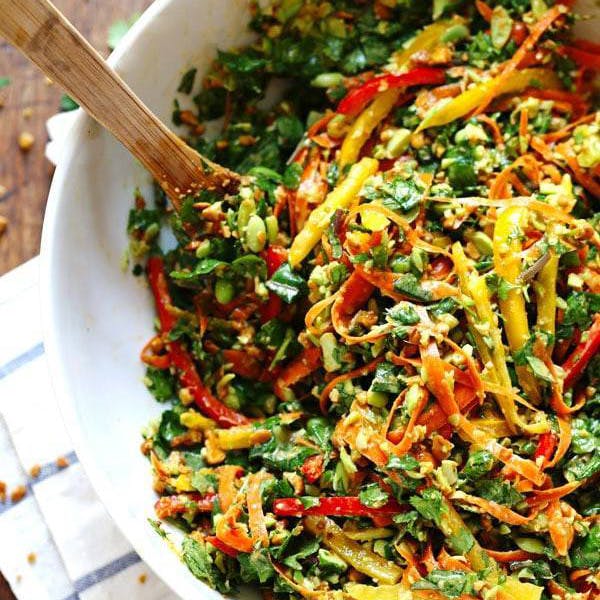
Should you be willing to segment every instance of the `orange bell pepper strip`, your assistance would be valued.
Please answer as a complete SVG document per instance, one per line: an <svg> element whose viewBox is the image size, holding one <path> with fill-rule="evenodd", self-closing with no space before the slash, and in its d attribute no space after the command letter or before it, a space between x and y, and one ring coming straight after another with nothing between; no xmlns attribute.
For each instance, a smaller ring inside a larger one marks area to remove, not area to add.
<svg viewBox="0 0 600 600"><path fill-rule="evenodd" d="M321 365L321 351L319 347L311 345L302 350L300 354L284 367L274 385L274 392L280 400L285 400L289 396L291 387L305 378L318 369Z"/></svg>
<svg viewBox="0 0 600 600"><path fill-rule="evenodd" d="M215 529L217 538L226 545L240 552L251 553L253 549L253 540L248 534L247 528L237 521L242 511L240 504L234 503L229 508L221 517L218 521Z"/></svg>
<svg viewBox="0 0 600 600"><path fill-rule="evenodd" d="M190 391L198 408L207 416L215 420L223 427L229 427L251 423L248 418L226 406L214 397L210 390L203 383L197 370L191 355L179 341L169 342L168 348L172 366L176 369L180 383ZM175 325L176 320L172 310L172 304L166 278L163 259L157 256L151 256L148 261L148 279L153 293L163 335L168 334Z"/></svg>

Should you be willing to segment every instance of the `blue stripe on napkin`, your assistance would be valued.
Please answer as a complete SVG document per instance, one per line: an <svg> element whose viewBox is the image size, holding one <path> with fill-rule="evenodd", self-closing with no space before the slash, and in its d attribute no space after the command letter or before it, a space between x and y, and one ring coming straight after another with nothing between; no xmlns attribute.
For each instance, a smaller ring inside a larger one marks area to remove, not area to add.
<svg viewBox="0 0 600 600"><path fill-rule="evenodd" d="M43 343L40 343L27 351L1 366L0 367L0 380L6 377L25 365L42 355L44 352L44 348Z"/></svg>

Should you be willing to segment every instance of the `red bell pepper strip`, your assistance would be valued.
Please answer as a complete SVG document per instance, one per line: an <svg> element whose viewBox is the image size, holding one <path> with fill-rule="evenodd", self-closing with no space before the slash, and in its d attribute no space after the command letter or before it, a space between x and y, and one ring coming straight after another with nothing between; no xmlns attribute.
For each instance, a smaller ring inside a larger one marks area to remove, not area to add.
<svg viewBox="0 0 600 600"><path fill-rule="evenodd" d="M373 78L347 94L341 101L338 106L337 112L346 115L353 116L359 113L375 96L381 92L391 89L408 87L418 85L435 85L445 83L445 74L444 70L436 68L427 68L423 67L414 69L400 75L385 75Z"/></svg>
<svg viewBox="0 0 600 600"><path fill-rule="evenodd" d="M538 440L538 444L534 454L533 458L536 459L543 457L545 462L549 461L552 457L553 454L556 447L557 439L555 435L551 432L547 432L540 435Z"/></svg>
<svg viewBox="0 0 600 600"><path fill-rule="evenodd" d="M565 55L574 61L578 66L598 71L600 68L600 54L594 53L578 48L570 46L564 46L559 49L559 53Z"/></svg>
<svg viewBox="0 0 600 600"><path fill-rule="evenodd" d="M215 536L208 536L204 539L217 549L221 551L225 554L233 558L237 558L239 551L225 543Z"/></svg>
<svg viewBox="0 0 600 600"><path fill-rule="evenodd" d="M215 420L222 427L226 428L250 423L249 419L243 415L229 408L216 399L207 387L203 384L190 354L178 340L169 343L168 348L172 366L176 367L181 385L188 388L193 397L196 404L203 414ZM154 296L163 334L168 334L175 324L175 318L170 309L172 304L164 271L164 262L161 257L153 256L148 261L148 278Z"/></svg>
<svg viewBox="0 0 600 600"><path fill-rule="evenodd" d="M570 388L583 373L591 359L597 354L600 349L600 315L596 315L593 324L584 336L582 340L578 345L562 366L565 373L564 385L564 389Z"/></svg>
<svg viewBox="0 0 600 600"><path fill-rule="evenodd" d="M275 245L271 245L263 252L263 257L266 263L267 269L267 276L270 278L287 259L288 251L281 246ZM261 323L265 323L274 318L278 317L282 309L282 299L270 290L267 302L260 306L259 311Z"/></svg>
<svg viewBox="0 0 600 600"><path fill-rule="evenodd" d="M319 504L305 508L300 500L296 498L288 498L276 499L273 504L273 511L275 515L283 517L299 517L309 515L334 516L357 517L379 517L389 515L394 515L403 512L402 506L392 499L388 501L385 505L379 508L373 508L363 505L360 501L358 497L352 496L347 497L323 497L319 499Z"/></svg>

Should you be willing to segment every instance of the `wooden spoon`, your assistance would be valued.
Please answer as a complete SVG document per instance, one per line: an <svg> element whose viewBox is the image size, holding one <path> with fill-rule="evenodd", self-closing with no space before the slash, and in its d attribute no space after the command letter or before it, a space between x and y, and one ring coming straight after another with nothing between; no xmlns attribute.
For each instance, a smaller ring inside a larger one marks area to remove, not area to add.
<svg viewBox="0 0 600 600"><path fill-rule="evenodd" d="M0 0L0 33L34 63L51 79L60 85L94 118L111 132L150 172L163 188L177 209L184 197L203 189L235 191L240 184L240 176L204 158L172 132L154 115L51 2L47 0Z"/></svg>

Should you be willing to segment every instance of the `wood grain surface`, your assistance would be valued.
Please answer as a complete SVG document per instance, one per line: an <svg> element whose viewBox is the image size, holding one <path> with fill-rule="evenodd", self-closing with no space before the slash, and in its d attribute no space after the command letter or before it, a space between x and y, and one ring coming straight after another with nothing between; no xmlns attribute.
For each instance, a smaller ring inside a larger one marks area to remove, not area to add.
<svg viewBox="0 0 600 600"><path fill-rule="evenodd" d="M0 91L0 154L0 215L9 221L4 235L0 235L0 276L38 254L42 222L53 169L44 156L44 149L47 139L45 121L57 111L62 91L55 85L49 84L36 68L0 38L0 77L10 77L11 84ZM54 4L67 16L92 44L97 49L104 55L108 54L107 33L111 24L118 20L129 18L132 14L142 11L151 4L152 0L53 0ZM36 141L30 151L25 153L19 149L18 138L23 131L30 132ZM0 600L14 600L15 596L0 573ZM28 557L22 556L24 571Z"/></svg>
<svg viewBox="0 0 600 600"><path fill-rule="evenodd" d="M47 139L45 121L58 110L58 105L62 92L57 86L48 82L32 64L4 41L0 39L0 77L8 77L11 81L9 86L0 90L0 148L0 215L8 220L6 231L0 238L0 275L38 254L43 215L53 168L44 158L44 149ZM151 4L151 0L53 0L56 5L103 55L108 54L107 33L111 24L143 10ZM18 145L19 134L30 131L35 140L30 152L23 152ZM0 592L0 600L5 599Z"/></svg>

